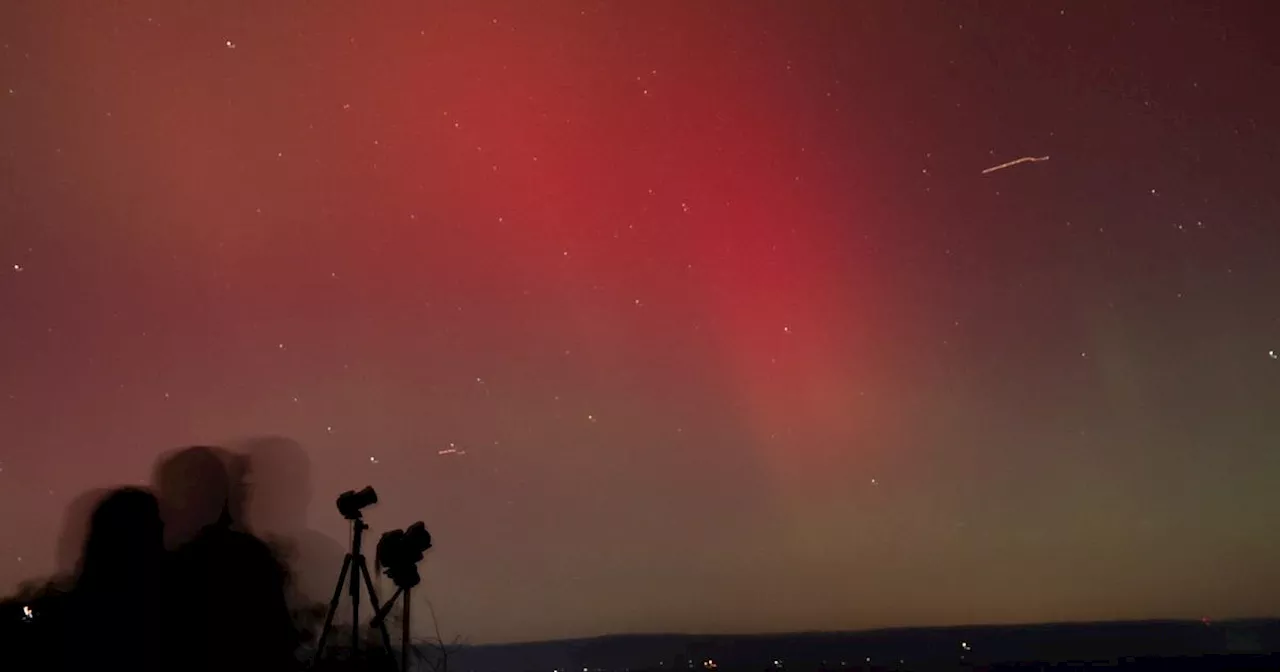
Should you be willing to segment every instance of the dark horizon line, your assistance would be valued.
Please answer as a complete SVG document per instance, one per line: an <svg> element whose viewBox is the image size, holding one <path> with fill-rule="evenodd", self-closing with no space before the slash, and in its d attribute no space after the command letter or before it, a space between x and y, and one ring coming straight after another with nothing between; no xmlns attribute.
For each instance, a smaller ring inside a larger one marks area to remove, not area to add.
<svg viewBox="0 0 1280 672"><path fill-rule="evenodd" d="M522 640L473 644L463 644L463 648L531 646L607 640L658 638L738 639L865 635L931 631L968 630L1024 629L1103 626L1176 625L1201 625L1205 627L1265 623L1280 623L1280 615L1266 616L1250 616L1203 620L1182 618L1165 618L1030 622L1018 622L914 626L890 626L861 629L815 630L794 630L770 632L709 634L705 633L686 633L666 631L618 633L538 640Z"/></svg>

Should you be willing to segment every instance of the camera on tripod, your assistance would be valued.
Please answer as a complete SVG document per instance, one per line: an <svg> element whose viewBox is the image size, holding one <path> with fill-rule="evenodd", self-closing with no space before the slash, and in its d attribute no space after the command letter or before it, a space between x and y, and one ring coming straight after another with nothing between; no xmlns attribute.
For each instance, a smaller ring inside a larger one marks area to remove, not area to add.
<svg viewBox="0 0 1280 672"><path fill-rule="evenodd" d="M337 507L342 516L350 521L361 517L363 509L379 502L376 492L372 486L367 486L359 491L350 490L340 494L336 501Z"/></svg>
<svg viewBox="0 0 1280 672"><path fill-rule="evenodd" d="M384 533L377 544L375 561L377 566L382 568L385 574L400 588L411 588L420 583L420 576L416 565L424 558L425 551L432 547L431 537L423 522L417 521L404 530L395 530Z"/></svg>
<svg viewBox="0 0 1280 672"><path fill-rule="evenodd" d="M363 520L362 510L378 502L378 496L370 485L358 491L348 490L337 497L336 503L339 513L352 524L351 549L345 556L312 661L314 666L324 653L344 586L348 587L351 603L351 651L356 653L360 649L359 618L362 588L366 593L374 612L369 626L378 630L387 654L392 654L391 640L385 621L398 599L402 608L400 666L402 672L407 672L410 647L410 617L411 589L422 581L417 565L432 546L431 536L421 520L402 530L394 530L383 534L377 545L375 562L397 586L397 592L384 604L379 602L362 547L364 531L369 527Z"/></svg>

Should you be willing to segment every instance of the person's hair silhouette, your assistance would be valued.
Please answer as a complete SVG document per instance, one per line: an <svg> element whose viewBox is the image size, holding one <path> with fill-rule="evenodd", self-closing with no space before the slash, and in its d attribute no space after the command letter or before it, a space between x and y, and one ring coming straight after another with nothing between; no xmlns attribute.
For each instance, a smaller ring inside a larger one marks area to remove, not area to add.
<svg viewBox="0 0 1280 672"><path fill-rule="evenodd" d="M69 587L75 581L90 528L90 522L95 510L111 493L110 489L96 488L80 494L70 502L64 512L56 548L56 574L53 582Z"/></svg>
<svg viewBox="0 0 1280 672"><path fill-rule="evenodd" d="M114 592L127 589L154 576L159 569L162 558L163 527L157 499L150 493L138 488L122 488L111 492L96 506L90 518L83 551L77 573L76 590L85 590Z"/></svg>
<svg viewBox="0 0 1280 672"><path fill-rule="evenodd" d="M136 488L122 488L109 492L95 507L89 519L85 540L63 625L62 660L67 669L86 669L90 667L144 670L161 670L160 650L154 646L156 637L162 635L158 627L163 617L161 581L164 555L162 524L157 500L150 492Z"/></svg>
<svg viewBox="0 0 1280 672"><path fill-rule="evenodd" d="M239 492L228 470L238 465L225 451L195 446L165 456L154 471L165 522L179 528L167 537L173 550L168 577L178 631L172 632L172 654L182 657L184 669L249 672L287 669L293 665L297 640L285 600L286 571L268 547L257 538L239 529L232 513L237 507L232 498Z"/></svg>

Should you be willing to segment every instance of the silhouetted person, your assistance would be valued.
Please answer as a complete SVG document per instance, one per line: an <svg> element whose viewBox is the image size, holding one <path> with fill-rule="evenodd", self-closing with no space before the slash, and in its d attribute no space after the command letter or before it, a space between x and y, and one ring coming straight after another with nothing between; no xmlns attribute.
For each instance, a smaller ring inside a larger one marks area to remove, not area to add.
<svg viewBox="0 0 1280 672"><path fill-rule="evenodd" d="M163 622L163 531L157 500L150 492L136 488L122 488L110 492L94 509L91 515L74 585L61 620L62 637L58 652L66 670L109 669L160 670L167 667L155 642L163 633L158 625Z"/></svg>
<svg viewBox="0 0 1280 672"><path fill-rule="evenodd" d="M113 491L106 488L95 488L75 497L68 505L63 516L56 549L56 574L54 581L70 586L78 575L81 561L94 511Z"/></svg>
<svg viewBox="0 0 1280 672"><path fill-rule="evenodd" d="M181 662L181 669L197 671L275 672L293 667L297 642L285 600L286 572L266 544L239 528L233 517L232 482L227 454L206 446L183 449L162 459L154 473L166 526L172 523L176 529L166 537L173 548L168 568L168 586L174 598L172 606L174 630L169 647Z"/></svg>
<svg viewBox="0 0 1280 672"><path fill-rule="evenodd" d="M230 453L220 448L197 446L174 451L162 457L153 470L153 485L160 502L161 512L165 525L165 545L174 550L194 538L200 531L224 518L235 528L241 522L235 515L239 512L243 491L243 485L233 482L233 475L238 475L239 461Z"/></svg>
<svg viewBox="0 0 1280 672"><path fill-rule="evenodd" d="M272 545L287 563L290 571L290 604L295 613L301 613L314 606L327 604L331 596L336 575L343 561L345 550L336 540L311 528L308 521L308 509L311 498L310 462L303 447L296 442L282 437L261 437L246 442L243 447L246 471L243 477L248 484L247 519L250 531ZM322 605L316 620L322 622L324 609Z"/></svg>
<svg viewBox="0 0 1280 672"><path fill-rule="evenodd" d="M67 649L66 643L76 635L69 630L70 605L93 514L112 491L105 489L95 489L80 495L71 502L63 516L56 552L56 572L52 577L24 582L16 593L0 600L0 658L7 669L48 669L73 662L62 653Z"/></svg>

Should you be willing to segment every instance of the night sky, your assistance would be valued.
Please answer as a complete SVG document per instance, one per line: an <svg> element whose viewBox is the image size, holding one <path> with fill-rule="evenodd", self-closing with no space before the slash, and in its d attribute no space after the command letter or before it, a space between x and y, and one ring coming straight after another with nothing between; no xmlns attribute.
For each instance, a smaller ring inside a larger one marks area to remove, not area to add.
<svg viewBox="0 0 1280 672"><path fill-rule="evenodd" d="M1273 615L1280 611L1280 56L1274 3L1104 2L387 2L3 2L0 23L0 593L55 571L66 513L86 490L149 480L156 456L186 444L251 445L253 437L285 436L306 451L253 486L310 498L309 523L340 554L347 534L333 497L371 483L383 498L367 515L374 534L424 519L436 540L423 571L443 632L485 642L642 631L734 632L1089 619ZM341 561L319 553L300 570L326 594Z"/></svg>

